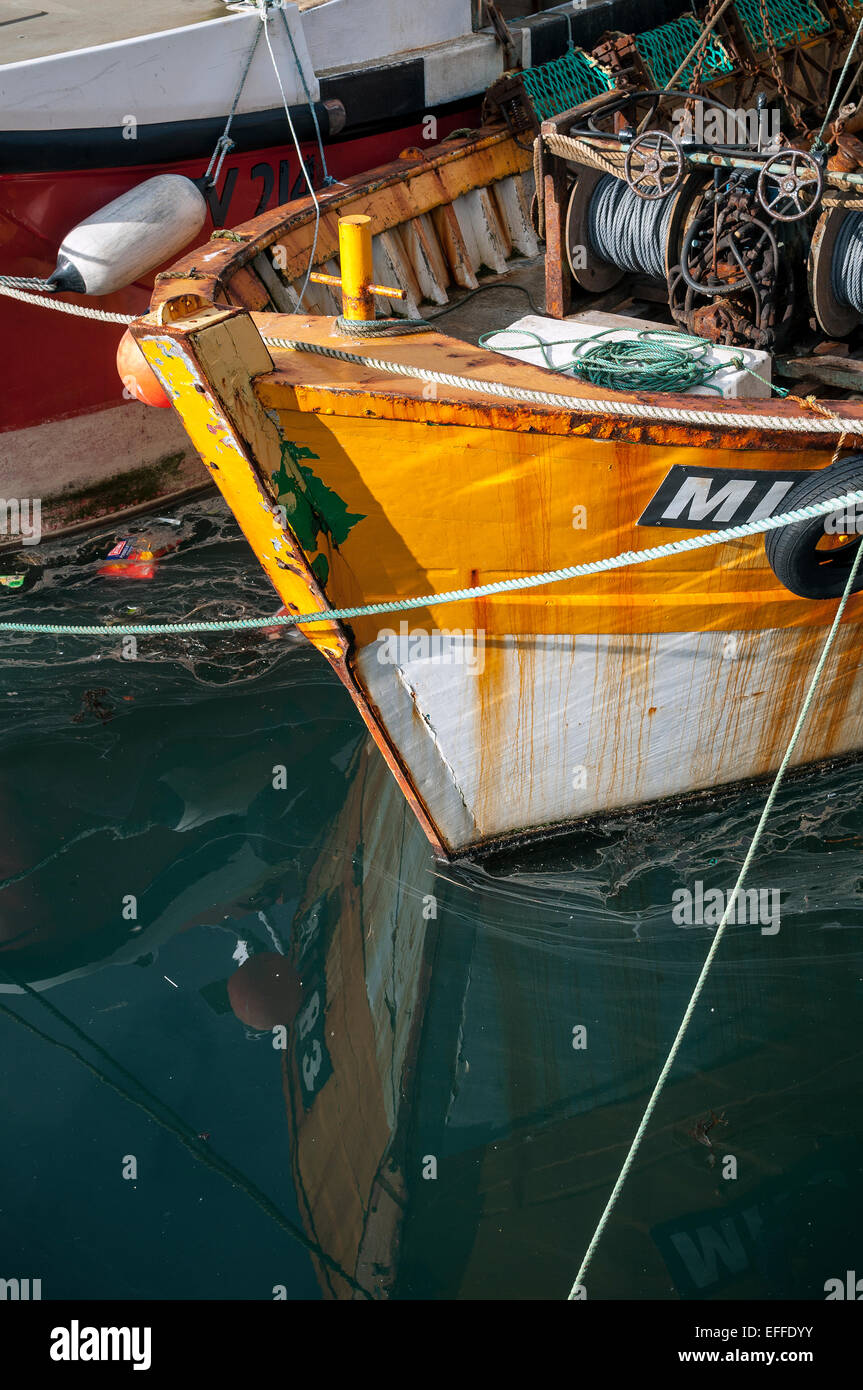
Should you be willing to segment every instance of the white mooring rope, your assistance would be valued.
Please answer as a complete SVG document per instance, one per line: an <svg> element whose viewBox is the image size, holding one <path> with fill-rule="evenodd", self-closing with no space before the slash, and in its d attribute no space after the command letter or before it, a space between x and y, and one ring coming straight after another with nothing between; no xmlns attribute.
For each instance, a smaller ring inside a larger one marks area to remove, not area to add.
<svg viewBox="0 0 863 1390"><path fill-rule="evenodd" d="M255 34L246 58L242 73L224 129L217 141L204 177L204 183L211 188L216 187L224 160L227 154L235 148L234 142L230 137L230 130L261 35L261 28L255 24Z"/></svg>
<svg viewBox="0 0 863 1390"><path fill-rule="evenodd" d="M647 404L643 402L581 397L517 387L505 383L447 373L353 353L319 344L278 337L263 336L265 345L334 358L390 374L483 394L495 395L532 404L548 405L584 415L604 414L676 423L731 428L759 429L778 432L834 434L838 431L863 436L863 419L822 414L786 416L749 414L744 412L723 412ZM0 294L73 315L127 326L141 316L118 314L56 300L5 286L0 278Z"/></svg>
<svg viewBox="0 0 863 1390"><path fill-rule="evenodd" d="M336 622L483 598L502 593L521 591L615 570L751 536L863 505L863 490L855 490L844 495L755 521L643 549L536 574L495 581L483 585L351 607L319 609L305 614L280 614L251 618L153 624L35 624L20 622L0 622L0 630L61 635L145 635L207 631L236 631L278 626L292 626L325 621Z"/></svg>
<svg viewBox="0 0 863 1390"><path fill-rule="evenodd" d="M740 890L745 880L823 673L827 658L831 650L863 556L863 544L857 549L847 582L783 758L772 785L738 877L693 990L676 1035L654 1087L613 1189L591 1239L567 1299L579 1301L584 1291L583 1280L602 1235L619 1197L667 1079L683 1041Z"/></svg>
<svg viewBox="0 0 863 1390"><path fill-rule="evenodd" d="M0 280L0 294L25 302L73 315L107 322L128 325L134 321L136 316L119 314L53 299L48 299L45 294L28 293L9 284L8 281L19 280L25 277L10 277L2 276Z"/></svg>
<svg viewBox="0 0 863 1390"><path fill-rule="evenodd" d="M664 405L651 405L636 401L608 400L527 389L502 383L441 372L377 358L368 357L315 343L275 337L263 337L267 345L336 358L390 374L451 386L456 389L495 395L524 402L565 408L574 413L590 415L605 414L694 425L705 424L712 426L790 432L835 434L840 431L850 434L863 434L863 418L828 416L774 416L720 411L681 409Z"/></svg>
<svg viewBox="0 0 863 1390"><path fill-rule="evenodd" d="M0 275L0 286L7 286L11 288L22 290L43 291L49 293L54 291L48 280L41 277L29 276L22 276Z"/></svg>
<svg viewBox="0 0 863 1390"><path fill-rule="evenodd" d="M273 68L280 91L287 120L300 168L304 176L315 211L313 237L305 277L293 312L299 312L310 281L319 237L321 214L320 206L311 177L305 163L290 111L278 65L270 40L268 27L269 11L265 6L260 15L264 28L264 35Z"/></svg>

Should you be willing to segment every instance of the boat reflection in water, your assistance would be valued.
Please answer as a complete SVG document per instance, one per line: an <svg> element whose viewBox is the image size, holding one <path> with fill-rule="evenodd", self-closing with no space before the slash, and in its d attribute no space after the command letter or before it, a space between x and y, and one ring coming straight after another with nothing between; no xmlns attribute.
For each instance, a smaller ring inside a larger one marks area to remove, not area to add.
<svg viewBox="0 0 863 1390"><path fill-rule="evenodd" d="M205 1150L227 1151L304 1230L312 1268L285 1264L283 1233L269 1233L281 1254L246 1278L243 1297L308 1297L315 1284L328 1298L561 1298L566 1295L671 1043L711 938L711 927L672 922L672 892L697 881L730 886L761 805L759 794L612 821L583 835L472 865L440 865L378 752L344 715L297 738L294 762L271 741L270 690L234 701L234 743L216 772L164 770L165 749L140 774L136 796L148 809L135 840L135 796L108 855L97 833L50 860L50 823L7 846L8 864L52 860L3 888L2 1002L48 1028L25 984L70 1014L161 1094L176 1102L175 1075L198 1048L198 1068L183 1093L189 1118L206 1107ZM589 1298L822 1298L825 1281L855 1267L854 1233L860 1223L859 966L855 901L859 876L859 772L847 769L785 788L753 883L782 886L782 929L771 937L748 925L730 927L678 1060L587 1278ZM241 1196L218 1183L209 1203L220 1215L223 1264L242 1264L239 1227L255 1215ZM138 1009L136 1035L114 1034L105 1021L124 1017L98 1008L107 981ZM165 1295L163 1264L140 1296L224 1296L214 1284ZM64 918L56 910L56 878L89 881ZM17 1046L23 1086L32 1045L2 1017L0 1035ZM117 906L132 884L138 896L139 925L123 920ZM125 1246L142 1253L151 1234L144 1225L123 1230ZM291 790L275 792L270 774L275 760L289 764ZM76 1136L60 1128L58 1149L74 1159ZM158 960L153 972L102 968ZM68 1199L83 1204L117 1199L87 1192ZM193 719L205 739L208 713L198 708ZM324 709L329 681L309 697ZM169 953L181 951L192 989ZM830 905L822 884L830 855Z"/></svg>
<svg viewBox="0 0 863 1390"><path fill-rule="evenodd" d="M369 740L359 755L355 778L325 851L315 868L295 923L291 959L302 981L303 1004L290 1029L283 1070L296 1189L307 1232L374 1296L390 1294L396 1277L407 1184L413 1165L406 1138L415 1083L415 1063L429 981L428 962L429 931L437 912L432 861L427 842L381 758ZM350 1292L342 1281L319 1266L323 1291L338 1298Z"/></svg>
<svg viewBox="0 0 863 1390"><path fill-rule="evenodd" d="M706 926L678 927L670 915L673 886L703 875L712 883L734 880L733 865L760 808L757 794L728 805L619 821L588 836L481 868L436 866L376 751L360 754L354 780L296 919L292 958L303 982L303 1005L291 1029L284 1067L295 1177L307 1231L375 1296L435 1298L563 1297L569 1288L683 1013L712 933ZM820 1297L833 1268L854 1267L849 1234L860 1214L859 1120L849 1105L859 1067L859 1040L847 1027L860 1002L859 959L846 910L857 882L854 789L823 820L841 847L827 852L810 809L812 783L805 780L787 791L766 849L762 873L781 873L786 915L774 936L744 924L730 931L681 1055L591 1270L589 1296L603 1298ZM832 855L836 906L812 907L825 851ZM350 1297L345 1285L318 1269L326 1293ZM790 842L799 846L793 866L784 851Z"/></svg>

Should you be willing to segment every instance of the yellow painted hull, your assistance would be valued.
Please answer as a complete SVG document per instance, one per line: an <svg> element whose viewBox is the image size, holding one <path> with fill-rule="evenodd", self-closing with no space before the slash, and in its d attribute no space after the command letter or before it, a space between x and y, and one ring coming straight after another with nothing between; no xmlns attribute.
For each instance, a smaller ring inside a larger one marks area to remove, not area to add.
<svg viewBox="0 0 863 1390"><path fill-rule="evenodd" d="M206 295L190 269L132 329L289 613L359 607L535 574L681 538L724 519L706 509L687 529L639 524L673 471L745 470L751 482L784 475L785 485L829 463L840 428L861 432L860 405L831 402L829 428L805 403L623 395L610 403L594 388L430 331L362 342L343 337L332 318L223 308L212 302L228 274L214 275ZM835 605L796 597L779 583L767 562L760 536L550 586L342 621L326 618L303 629L344 681L433 845L447 855L606 812L770 773L778 766ZM435 213L441 248L463 228L494 258L495 206L523 210L523 196L509 186L526 157L501 136L476 141L461 163L449 152L335 197L347 211L369 212L377 229L391 258L383 272L394 274L411 236L418 247ZM831 670L795 754L798 763L858 752L863 745L859 626L862 599L852 599ZM209 254L236 268L230 284L263 310L247 266L286 235L287 212L249 225L248 246ZM490 382L532 389L537 399L515 403ZM470 202L475 183L510 189L481 201ZM440 220L468 200L461 222ZM324 217L326 246L334 239L334 221ZM458 246L452 247L451 273L458 281Z"/></svg>

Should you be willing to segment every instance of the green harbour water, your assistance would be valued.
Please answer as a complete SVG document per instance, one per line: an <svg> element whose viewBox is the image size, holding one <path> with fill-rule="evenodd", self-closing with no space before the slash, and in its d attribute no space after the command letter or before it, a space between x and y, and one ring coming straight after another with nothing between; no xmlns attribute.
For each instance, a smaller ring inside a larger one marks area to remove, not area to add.
<svg viewBox="0 0 863 1390"><path fill-rule="evenodd" d="M42 1299L546 1299L565 1299L684 1011L711 939L711 925L673 920L675 891L732 887L767 794L758 786L646 811L473 863L436 863L340 683L300 636L226 635L139 639L136 659L124 659L120 641L3 635L0 794L5 829L0 848L0 1278L40 1279ZM823 1300L825 1282L860 1267L863 1161L860 1091L863 1000L863 765L809 769L783 786L749 882L780 897L779 931L729 926L680 1055L587 1277L588 1297L606 1300ZM0 590L0 616L59 622L235 617L275 611L274 597L222 503L210 497L184 507L182 541L149 582L109 581L96 574L115 533L42 545L21 590Z"/></svg>

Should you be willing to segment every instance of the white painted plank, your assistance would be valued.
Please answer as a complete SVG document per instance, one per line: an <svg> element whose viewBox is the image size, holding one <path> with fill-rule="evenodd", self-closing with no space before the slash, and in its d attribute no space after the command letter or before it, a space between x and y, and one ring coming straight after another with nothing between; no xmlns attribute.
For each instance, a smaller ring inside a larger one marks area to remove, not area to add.
<svg viewBox="0 0 863 1390"><path fill-rule="evenodd" d="M373 264L375 280L379 284L404 289L407 297L402 300L377 297L378 305L389 306L388 311L392 316L405 317L420 317L419 306L420 290L406 257L396 237L390 232L384 232L373 238Z"/></svg>
<svg viewBox="0 0 863 1390"><path fill-rule="evenodd" d="M432 220L448 264L451 276L455 283L463 288L470 289L476 288L478 283L471 264L470 253L466 245L452 204L445 204L433 210Z"/></svg>
<svg viewBox="0 0 863 1390"><path fill-rule="evenodd" d="M446 286L449 280L445 261L429 218L423 215L402 225L399 230L404 248L413 269L423 299L438 305L445 305L448 301Z"/></svg>
<svg viewBox="0 0 863 1390"><path fill-rule="evenodd" d="M475 189L455 199L452 206L468 251L472 267L475 273L482 265L499 274L506 271L506 257L496 220L489 217L488 204L480 195L486 190Z"/></svg>
<svg viewBox="0 0 863 1390"><path fill-rule="evenodd" d="M494 183L492 190L501 217L507 229L513 246L523 255L532 258L540 253L540 244L530 220L530 200L523 180L517 176L512 176Z"/></svg>

